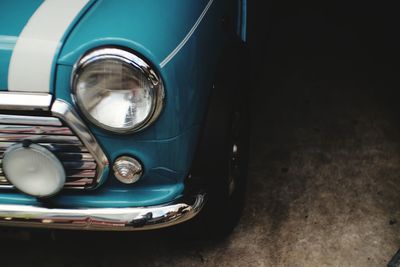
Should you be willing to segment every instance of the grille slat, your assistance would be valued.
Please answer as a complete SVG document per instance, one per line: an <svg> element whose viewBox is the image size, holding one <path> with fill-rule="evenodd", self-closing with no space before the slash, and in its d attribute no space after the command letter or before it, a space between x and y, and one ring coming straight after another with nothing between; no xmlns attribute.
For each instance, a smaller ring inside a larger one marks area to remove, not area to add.
<svg viewBox="0 0 400 267"><path fill-rule="evenodd" d="M57 152L57 157L62 161L73 161L77 160L84 161L94 161L94 160L91 154L82 152L83 153L75 152L59 152L58 154Z"/></svg>
<svg viewBox="0 0 400 267"><path fill-rule="evenodd" d="M79 162L62 162L63 165L65 169L76 169L83 170L81 169L91 170L95 170L97 166L98 165L94 162L88 161L81 161Z"/></svg>
<svg viewBox="0 0 400 267"><path fill-rule="evenodd" d="M4 175L2 168L2 160L5 150L12 145L27 139L46 148L55 154L55 155L62 163L66 172L66 180L65 188L83 189L89 187L93 184L97 174L97 164L92 154L88 152L84 145L68 126L64 124L58 118L52 117L9 115L0 114L0 189L12 189L13 187L7 180Z"/></svg>
<svg viewBox="0 0 400 267"><path fill-rule="evenodd" d="M93 183L93 179L84 177L85 178L79 178L68 180L65 184L65 188L70 188L81 187L77 189L85 189L83 188L89 186ZM11 189L15 188L10 184L5 177L0 175L0 189Z"/></svg>
<svg viewBox="0 0 400 267"><path fill-rule="evenodd" d="M81 161L85 162L86 161L90 161L95 162L95 161L91 154L86 152L56 152L58 151L54 152L54 153L60 161L73 161L71 162L77 161ZM3 157L3 153L0 153L0 162ZM4 152L2 151L0 150L0 152Z"/></svg>
<svg viewBox="0 0 400 267"><path fill-rule="evenodd" d="M65 153L63 152L69 153L73 153L88 152L88 150L82 145L61 144L56 143L52 143L34 142L45 147L49 150L55 153ZM4 152L8 147L15 143L16 142L0 142L0 152ZM2 153L1 156L2 158Z"/></svg>
<svg viewBox="0 0 400 267"><path fill-rule="evenodd" d="M62 126L63 124L58 118L52 117L31 116L15 115L8 115L0 114L0 124L8 124L27 125L31 125L52 126Z"/></svg>
<svg viewBox="0 0 400 267"><path fill-rule="evenodd" d="M91 171L96 169L97 165L95 162L87 161L85 162L62 162L62 164L64 167L67 174L70 173L75 172L73 173L79 172L82 170L84 170ZM0 159L0 175L4 175L3 169L2 169L1 165L2 163ZM93 175L92 172L90 177Z"/></svg>
<svg viewBox="0 0 400 267"><path fill-rule="evenodd" d="M79 170L69 169L71 170L66 170L66 174L68 178L70 178L73 180L76 180L71 178L83 178L81 177L88 178L94 178L96 175L96 171L94 170Z"/></svg>
<svg viewBox="0 0 400 267"><path fill-rule="evenodd" d="M37 126L15 125L4 125L0 124L0 133L9 134L43 134L64 135L73 135L73 134L69 128L65 127L57 127L41 126Z"/></svg>
<svg viewBox="0 0 400 267"><path fill-rule="evenodd" d="M93 179L89 178L81 178L81 179L74 181L70 181L65 184L66 189L67 188L72 187L86 187L91 185L93 181Z"/></svg>
<svg viewBox="0 0 400 267"><path fill-rule="evenodd" d="M57 136L51 135L43 135L21 134L8 134L0 133L0 143L1 141L10 142L20 142L21 140L25 140L27 139L32 141L36 143L50 143L55 142L65 144L63 143L82 145L81 141L75 136L67 136L61 135Z"/></svg>

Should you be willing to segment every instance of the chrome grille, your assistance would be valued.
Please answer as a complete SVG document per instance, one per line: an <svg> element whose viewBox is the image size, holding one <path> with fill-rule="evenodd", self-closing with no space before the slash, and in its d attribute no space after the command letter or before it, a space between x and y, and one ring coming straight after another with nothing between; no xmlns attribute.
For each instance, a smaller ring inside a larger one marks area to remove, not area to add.
<svg viewBox="0 0 400 267"><path fill-rule="evenodd" d="M7 148L16 143L26 140L30 140L35 143L44 146L55 154L64 166L67 175L66 180L65 188L82 189L91 187L96 181L98 165L94 158L81 141L68 126L59 119L55 117L34 116L10 115L0 114L0 188L12 188L12 185L6 179L2 170L2 160L4 152Z"/></svg>

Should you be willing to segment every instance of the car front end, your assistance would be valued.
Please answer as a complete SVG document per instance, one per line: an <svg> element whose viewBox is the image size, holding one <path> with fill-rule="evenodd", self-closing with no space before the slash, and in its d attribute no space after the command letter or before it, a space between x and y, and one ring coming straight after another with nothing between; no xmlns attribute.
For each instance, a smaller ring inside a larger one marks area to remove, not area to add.
<svg viewBox="0 0 400 267"><path fill-rule="evenodd" d="M203 188L189 186L192 175L191 171L208 106L208 100L215 82L215 75L222 50L228 39L222 18L232 10L226 8L228 1L167 1L35 0L28 3L16 1L2 1L0 8L0 61L0 224L10 226L104 230L144 230L164 227L187 221L199 213L207 200Z"/></svg>

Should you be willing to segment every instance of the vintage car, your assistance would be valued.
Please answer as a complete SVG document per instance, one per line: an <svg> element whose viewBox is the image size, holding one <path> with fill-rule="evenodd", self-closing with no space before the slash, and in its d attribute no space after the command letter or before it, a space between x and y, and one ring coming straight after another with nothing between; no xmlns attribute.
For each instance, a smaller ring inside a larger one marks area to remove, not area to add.
<svg viewBox="0 0 400 267"><path fill-rule="evenodd" d="M200 232L229 233L239 219L244 197L248 152L248 109L247 98L250 79L245 55L246 27L246 0L1 0L0 8L0 225L12 226L89 230L144 230L166 227L189 221L179 227Z"/></svg>

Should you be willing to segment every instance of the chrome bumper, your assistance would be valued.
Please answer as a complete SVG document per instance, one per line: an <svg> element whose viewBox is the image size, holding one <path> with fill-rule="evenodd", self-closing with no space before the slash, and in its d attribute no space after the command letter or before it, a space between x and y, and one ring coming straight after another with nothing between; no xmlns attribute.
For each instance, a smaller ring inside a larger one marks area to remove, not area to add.
<svg viewBox="0 0 400 267"><path fill-rule="evenodd" d="M163 206L124 208L106 208L84 209L55 209L22 205L12 205L0 204L0 225L10 226L33 227L61 229L92 230L119 231L126 231L145 230L161 228L171 226L189 220L199 213L205 202L205 195L201 194L197 194L189 201L182 201Z"/></svg>

